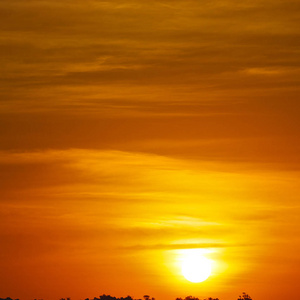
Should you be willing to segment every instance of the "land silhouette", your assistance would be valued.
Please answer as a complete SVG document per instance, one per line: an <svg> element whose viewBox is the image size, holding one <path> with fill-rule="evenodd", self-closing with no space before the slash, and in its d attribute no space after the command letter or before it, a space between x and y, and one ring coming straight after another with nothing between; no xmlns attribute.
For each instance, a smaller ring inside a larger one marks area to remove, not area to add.
<svg viewBox="0 0 300 300"><path fill-rule="evenodd" d="M109 295L103 294L104 295L100 295L98 299L97 297L91 298L87 298L84 300L155 300L155 298L148 296L150 295L145 295L144 294L143 299L135 299L130 296L122 297L120 297L120 298ZM239 300L252 300L252 299L249 295L244 292L236 299ZM187 296L183 298L179 297L174 300L202 300L202 299L192 296ZM204 298L203 300L220 300L222 299L209 297L210 298ZM5 298L0 298L0 300L21 300L19 299L13 299L9 297ZM61 298L58 300L71 300L71 298ZM33 299L36 300L44 300L42 299Z"/></svg>

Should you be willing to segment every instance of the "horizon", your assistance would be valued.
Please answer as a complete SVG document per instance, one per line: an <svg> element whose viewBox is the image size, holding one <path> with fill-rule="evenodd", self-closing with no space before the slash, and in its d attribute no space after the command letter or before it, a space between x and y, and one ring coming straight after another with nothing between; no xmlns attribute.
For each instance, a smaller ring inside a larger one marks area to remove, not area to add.
<svg viewBox="0 0 300 300"><path fill-rule="evenodd" d="M148 300L153 300L157 299L148 295L143 295L143 297L139 298L134 298L129 295L122 297L117 297L109 295L103 294L98 297L100 298L95 297L91 298L86 298L83 300L102 300L106 299L111 300L143 300L141 299ZM251 296L244 292L239 295L237 300L252 300ZM201 300L197 297L191 296L187 296L183 298L182 297L178 297L174 300ZM221 300L219 298L205 297L206 298L202 300ZM0 300L21 300L19 299L12 299L11 297L1 298L0 296ZM70 296L65 298L61 298L58 300L71 300ZM45 300L43 299L36 299L36 298L33 300Z"/></svg>

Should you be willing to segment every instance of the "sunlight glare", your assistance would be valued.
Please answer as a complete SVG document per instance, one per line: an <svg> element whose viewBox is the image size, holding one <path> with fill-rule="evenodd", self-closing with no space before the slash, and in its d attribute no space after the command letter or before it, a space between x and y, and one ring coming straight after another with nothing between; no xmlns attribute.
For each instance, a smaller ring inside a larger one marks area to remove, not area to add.
<svg viewBox="0 0 300 300"><path fill-rule="evenodd" d="M205 281L211 274L212 268L212 264L211 260L210 260L204 256L202 252L197 249L192 249L194 250L189 250L185 251L184 256L182 262L182 273L185 278L189 281L195 283L197 283Z"/></svg>

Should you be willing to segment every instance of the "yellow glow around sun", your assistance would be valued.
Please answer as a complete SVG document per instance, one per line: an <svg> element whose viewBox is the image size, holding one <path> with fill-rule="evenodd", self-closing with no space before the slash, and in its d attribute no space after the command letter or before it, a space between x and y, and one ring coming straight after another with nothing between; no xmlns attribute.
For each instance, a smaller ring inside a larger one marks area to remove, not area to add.
<svg viewBox="0 0 300 300"><path fill-rule="evenodd" d="M212 261L205 257L201 251L197 249L192 249L190 250L186 250L184 254L184 256L182 260L182 273L185 278L189 281L195 283L203 282L204 281L211 275L212 267Z"/></svg>

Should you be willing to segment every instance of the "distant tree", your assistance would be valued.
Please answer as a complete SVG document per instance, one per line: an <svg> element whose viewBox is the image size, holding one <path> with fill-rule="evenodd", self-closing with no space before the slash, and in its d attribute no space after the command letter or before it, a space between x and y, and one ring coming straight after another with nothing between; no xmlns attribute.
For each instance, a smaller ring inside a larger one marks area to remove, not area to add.
<svg viewBox="0 0 300 300"><path fill-rule="evenodd" d="M200 300L199 298L192 296L188 296L184 298L184 299L180 297L176 298L175 300ZM214 298L210 297L205 299L203 300L219 300L219 298Z"/></svg>
<svg viewBox="0 0 300 300"><path fill-rule="evenodd" d="M187 298L186 296L184 300L199 300L199 298L191 296L187 296Z"/></svg>
<svg viewBox="0 0 300 300"><path fill-rule="evenodd" d="M238 296L240 297L236 300L252 300L252 299L249 295L244 292L243 292L242 296Z"/></svg>

